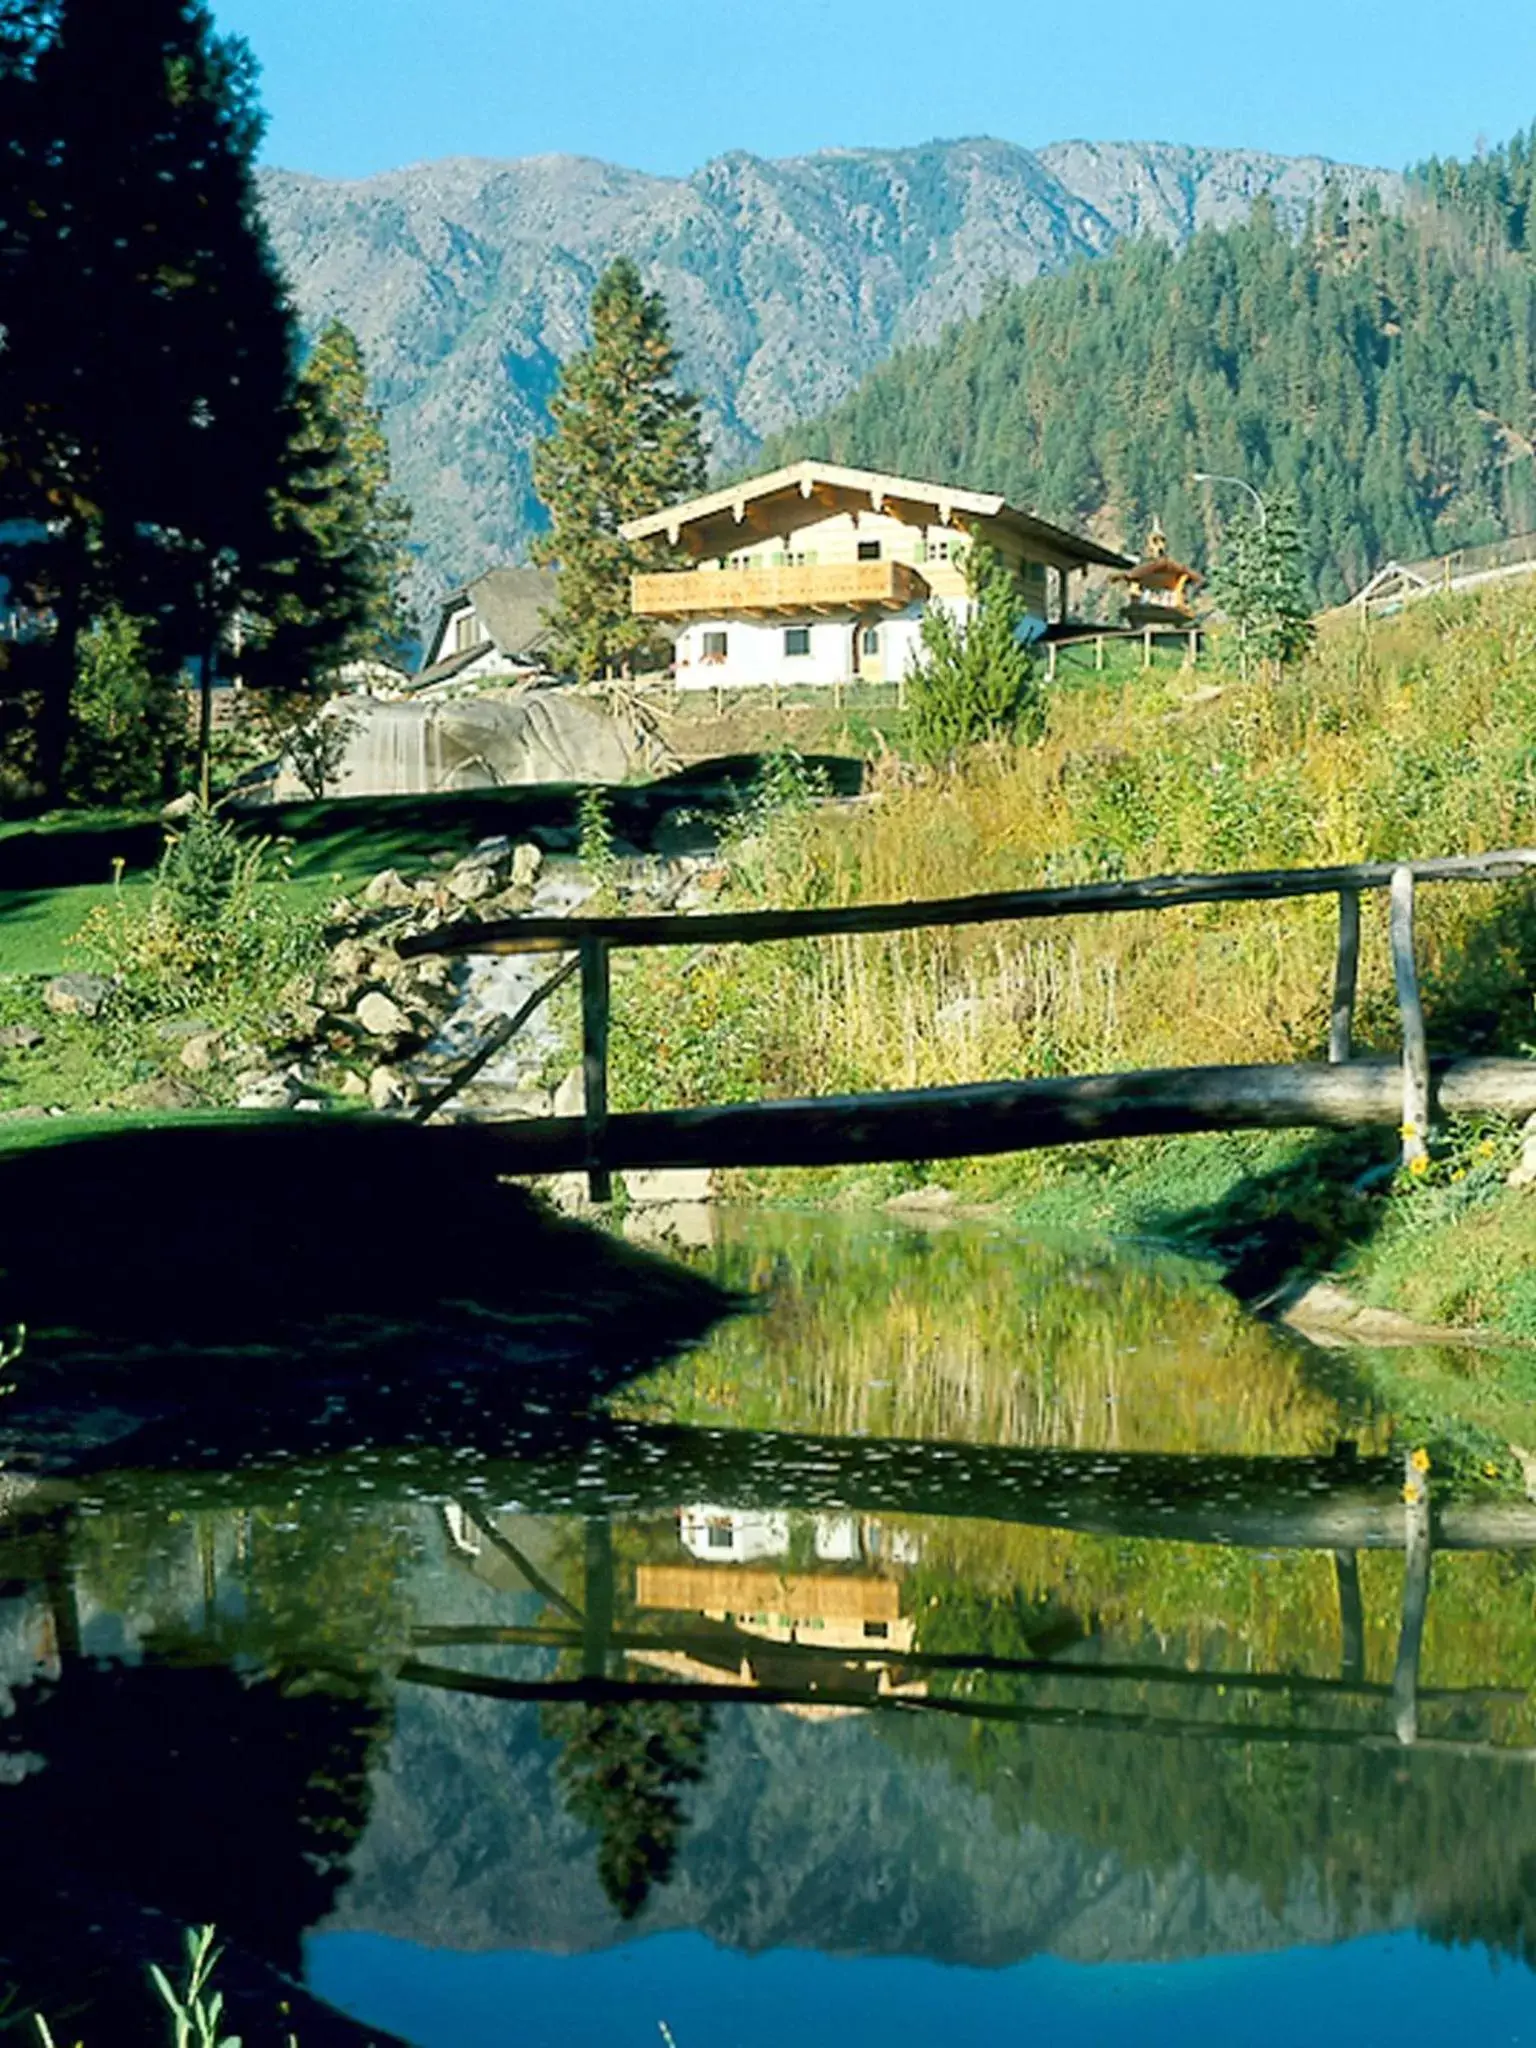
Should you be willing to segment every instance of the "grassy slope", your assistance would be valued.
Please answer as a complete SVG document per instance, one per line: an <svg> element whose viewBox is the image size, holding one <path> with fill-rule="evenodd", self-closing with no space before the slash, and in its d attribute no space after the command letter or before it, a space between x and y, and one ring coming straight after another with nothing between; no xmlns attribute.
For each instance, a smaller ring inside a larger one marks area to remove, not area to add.
<svg viewBox="0 0 1536 2048"><path fill-rule="evenodd" d="M854 812L789 814L737 859L737 902L854 902L1167 872L1432 854L1536 841L1536 593L1526 587L1422 605L1393 625L1339 622L1301 672L1273 685L1220 676L1077 679L1053 698L1050 734L1039 748L980 757L952 779L916 782L890 768L877 801ZM934 1084L1021 1074L1321 1056L1325 1045L1336 913L1325 899L1275 908L1242 906L717 954L690 961L634 956L616 970L616 1106ZM1362 1286L1428 1295L1432 1259L1397 1247L1394 1202L1370 1176L1392 1153L1391 1135L1347 1139L1292 1134L1146 1143L775 1182L790 1195L877 1197L937 1178L968 1199L1002 1201L1029 1219L1154 1234L1214 1253L1255 1293L1296 1262L1324 1267L1379 1239L1380 1274L1358 1250L1351 1271ZM1521 1051L1535 1036L1536 900L1526 887L1427 890L1421 900L1421 964L1434 1049ZM1447 1212L1429 1234L1438 1247L1484 1232L1480 1263L1500 1275L1466 1296L1471 1311L1514 1329L1524 1314L1505 1286L1536 1242L1536 1206L1487 1192L1491 1221ZM1367 903L1359 1031L1361 1049L1396 1052L1396 1020L1382 902Z"/></svg>

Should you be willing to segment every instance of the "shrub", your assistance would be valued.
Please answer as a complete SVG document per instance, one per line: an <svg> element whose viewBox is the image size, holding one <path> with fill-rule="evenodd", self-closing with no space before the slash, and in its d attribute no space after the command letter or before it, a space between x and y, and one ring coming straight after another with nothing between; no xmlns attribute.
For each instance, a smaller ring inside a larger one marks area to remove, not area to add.
<svg viewBox="0 0 1536 2048"><path fill-rule="evenodd" d="M921 628L923 654L910 676L908 740L915 757L931 765L949 764L977 742L1003 736L1039 737L1045 724L1044 702L1029 651L1017 636L1026 613L1018 582L995 551L977 546L968 551L965 569L973 607L962 621L940 603L928 606Z"/></svg>

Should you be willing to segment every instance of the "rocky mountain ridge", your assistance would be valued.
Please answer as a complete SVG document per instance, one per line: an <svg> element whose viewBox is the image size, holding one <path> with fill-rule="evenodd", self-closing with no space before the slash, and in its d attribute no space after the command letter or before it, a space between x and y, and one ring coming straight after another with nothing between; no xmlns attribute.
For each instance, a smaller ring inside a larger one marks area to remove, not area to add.
<svg viewBox="0 0 1536 2048"><path fill-rule="evenodd" d="M703 396L717 466L747 461L765 434L830 405L896 347L930 338L979 308L990 287L1033 277L1142 233L1181 243L1201 227L1239 221L1262 194L1294 225L1329 182L1351 192L1373 185L1389 205L1402 195L1396 175L1305 158L1161 144L1066 142L1035 150L986 138L883 150L837 150L780 162L732 152L685 178L663 178L584 158L450 159L350 182L270 169L261 180L268 225L306 327L338 314L360 334L390 434L397 479L415 505L421 603L499 561L521 557L540 522L529 459L561 361L583 343L590 290L607 261L628 254L668 302L687 382Z"/></svg>

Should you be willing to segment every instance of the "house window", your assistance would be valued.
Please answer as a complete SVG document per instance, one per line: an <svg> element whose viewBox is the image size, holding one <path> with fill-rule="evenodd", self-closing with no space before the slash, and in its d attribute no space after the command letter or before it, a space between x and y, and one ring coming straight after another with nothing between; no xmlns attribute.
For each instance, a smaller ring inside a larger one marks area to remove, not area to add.
<svg viewBox="0 0 1536 2048"><path fill-rule="evenodd" d="M881 557L881 543L877 540L860 540L857 544L857 560L862 561L879 561Z"/></svg>
<svg viewBox="0 0 1536 2048"><path fill-rule="evenodd" d="M708 1524L707 1537L707 1547L712 1550L724 1549L729 1550L734 1547L734 1531L730 1522L712 1521Z"/></svg>
<svg viewBox="0 0 1536 2048"><path fill-rule="evenodd" d="M866 1620L863 1625L863 1634L866 1639L875 1640L884 1640L889 1638L889 1624L884 1621L878 1621Z"/></svg>
<svg viewBox="0 0 1536 2048"><path fill-rule="evenodd" d="M784 654L786 658L808 657L811 651L811 635L809 627L799 626L784 628Z"/></svg>
<svg viewBox="0 0 1536 2048"><path fill-rule="evenodd" d="M861 651L864 656L877 657L880 651L880 630L876 625L862 628L861 639Z"/></svg>
<svg viewBox="0 0 1536 2048"><path fill-rule="evenodd" d="M462 652L477 644L477 623L476 614L471 610L460 614L454 621L453 652Z"/></svg>
<svg viewBox="0 0 1536 2048"><path fill-rule="evenodd" d="M725 662L728 648L728 634L722 630L705 630L701 636L702 644L701 657L704 662L713 663Z"/></svg>

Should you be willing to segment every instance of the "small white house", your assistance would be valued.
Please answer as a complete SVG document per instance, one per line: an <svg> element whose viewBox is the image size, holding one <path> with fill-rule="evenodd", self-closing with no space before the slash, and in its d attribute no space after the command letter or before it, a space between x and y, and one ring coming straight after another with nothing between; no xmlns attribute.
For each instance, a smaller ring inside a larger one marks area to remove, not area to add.
<svg viewBox="0 0 1536 2048"><path fill-rule="evenodd" d="M631 521L620 530L630 542L662 542L691 556L694 566L636 575L631 602L636 615L665 623L676 637L676 676L680 688L897 681L918 654L922 619L938 603L962 618L971 606L962 559L973 542L993 549L1017 575L1026 609L1044 626L1069 618L1071 576L1092 566L1127 568L1128 558L1020 510L997 495L806 460Z"/></svg>
<svg viewBox="0 0 1536 2048"><path fill-rule="evenodd" d="M553 571L537 568L507 567L492 570L449 596L441 605L427 645L425 662L410 686L413 692L441 685L527 678L547 674L550 639L548 616L555 604L556 580Z"/></svg>

